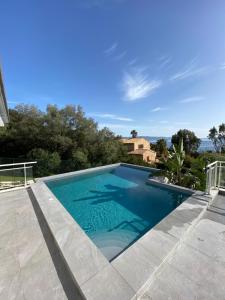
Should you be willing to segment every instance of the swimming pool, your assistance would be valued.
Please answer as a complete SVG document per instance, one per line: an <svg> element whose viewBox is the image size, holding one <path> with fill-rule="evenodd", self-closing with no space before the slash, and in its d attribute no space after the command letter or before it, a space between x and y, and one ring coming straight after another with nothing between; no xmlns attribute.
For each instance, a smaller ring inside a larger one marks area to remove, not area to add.
<svg viewBox="0 0 225 300"><path fill-rule="evenodd" d="M150 171L124 166L118 166L101 171L98 171L83 175L74 176L45 182L49 188L67 210L74 219L86 233L109 261L111 261L153 227L181 203L190 196L184 193L163 188L155 187L145 183L151 173Z"/></svg>

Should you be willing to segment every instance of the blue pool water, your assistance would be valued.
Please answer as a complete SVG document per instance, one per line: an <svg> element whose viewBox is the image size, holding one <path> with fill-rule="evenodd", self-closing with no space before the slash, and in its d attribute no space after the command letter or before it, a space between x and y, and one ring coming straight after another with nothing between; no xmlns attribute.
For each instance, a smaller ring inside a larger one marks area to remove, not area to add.
<svg viewBox="0 0 225 300"><path fill-rule="evenodd" d="M111 260L119 254L138 239L167 215L189 196L178 192L149 185L145 183L150 173L144 170L120 166L103 172L97 172L86 175L82 175L46 182L50 189L71 215L107 258Z"/></svg>

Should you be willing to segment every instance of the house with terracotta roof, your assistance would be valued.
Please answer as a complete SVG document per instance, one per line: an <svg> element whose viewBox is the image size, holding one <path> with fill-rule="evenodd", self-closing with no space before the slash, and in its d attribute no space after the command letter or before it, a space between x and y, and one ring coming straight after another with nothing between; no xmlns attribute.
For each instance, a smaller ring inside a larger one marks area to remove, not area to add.
<svg viewBox="0 0 225 300"><path fill-rule="evenodd" d="M151 149L150 144L146 139L142 138L130 138L128 139L121 139L121 141L125 146L127 150L129 155L133 155L141 157L143 160L149 163L155 162L156 160L156 152Z"/></svg>

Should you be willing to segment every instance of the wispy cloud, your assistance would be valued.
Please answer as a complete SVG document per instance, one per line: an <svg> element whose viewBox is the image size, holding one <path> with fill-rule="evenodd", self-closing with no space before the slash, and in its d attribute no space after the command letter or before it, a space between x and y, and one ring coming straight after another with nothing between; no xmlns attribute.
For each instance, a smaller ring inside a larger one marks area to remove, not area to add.
<svg viewBox="0 0 225 300"><path fill-rule="evenodd" d="M114 60L117 61L121 60L127 53L127 51L123 51L123 52L119 54L114 57Z"/></svg>
<svg viewBox="0 0 225 300"><path fill-rule="evenodd" d="M137 69L134 71L129 73L127 72L124 73L122 81L122 87L124 94L124 100L132 102L136 101L140 99L148 97L151 94L158 88L160 87L161 83L161 81L157 80L152 80L141 70L137 70Z"/></svg>
<svg viewBox="0 0 225 300"><path fill-rule="evenodd" d="M157 112L165 110L167 110L167 108L165 107L156 107L152 109L151 112Z"/></svg>
<svg viewBox="0 0 225 300"><path fill-rule="evenodd" d="M172 59L170 56L161 56L159 59L160 63L159 64L159 69L165 68L167 66L171 63Z"/></svg>
<svg viewBox="0 0 225 300"><path fill-rule="evenodd" d="M118 116L113 114L103 113L104 114L100 113L90 113L89 115L93 117L96 117L106 119L116 120L121 121L130 122L134 121L133 119L126 117Z"/></svg>
<svg viewBox="0 0 225 300"><path fill-rule="evenodd" d="M112 55L116 50L118 46L118 43L116 42L114 43L108 48L103 52L107 55Z"/></svg>
<svg viewBox="0 0 225 300"><path fill-rule="evenodd" d="M188 78L195 76L202 75L208 72L209 68L207 67L198 67L196 61L196 59L193 59L189 64L184 67L184 69L176 73L172 76L170 78L171 81L178 80L180 80Z"/></svg>
<svg viewBox="0 0 225 300"><path fill-rule="evenodd" d="M191 97L185 98L179 101L179 103L184 104L186 104L194 102L198 102L204 100L205 98L201 96L195 96Z"/></svg>

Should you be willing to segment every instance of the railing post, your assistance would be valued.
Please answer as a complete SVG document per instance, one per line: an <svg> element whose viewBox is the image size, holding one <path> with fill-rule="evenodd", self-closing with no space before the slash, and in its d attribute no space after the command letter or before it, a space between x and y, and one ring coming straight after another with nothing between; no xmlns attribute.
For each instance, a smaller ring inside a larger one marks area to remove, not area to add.
<svg viewBox="0 0 225 300"><path fill-rule="evenodd" d="M210 166L209 171L209 189L208 193L210 194L212 182L212 170Z"/></svg>
<svg viewBox="0 0 225 300"><path fill-rule="evenodd" d="M221 182L221 173L222 169L221 162L219 164L219 173L218 184L218 188L220 188Z"/></svg>
<svg viewBox="0 0 225 300"><path fill-rule="evenodd" d="M206 193L208 194L209 185L208 181L209 183L209 174L208 176L209 171L210 170L206 169Z"/></svg>
<svg viewBox="0 0 225 300"><path fill-rule="evenodd" d="M217 185L217 178L218 166L218 162L216 162L215 169L214 183L214 186L216 189Z"/></svg>
<svg viewBox="0 0 225 300"><path fill-rule="evenodd" d="M207 174L206 181L207 179L206 186L207 184L206 189L207 194L210 194L211 186L211 181L210 183L211 179L211 168L208 168L207 170Z"/></svg>
<svg viewBox="0 0 225 300"><path fill-rule="evenodd" d="M27 177L26 170L26 166L24 163L24 182L25 188L27 185Z"/></svg>

